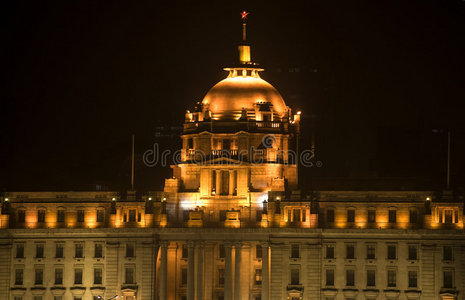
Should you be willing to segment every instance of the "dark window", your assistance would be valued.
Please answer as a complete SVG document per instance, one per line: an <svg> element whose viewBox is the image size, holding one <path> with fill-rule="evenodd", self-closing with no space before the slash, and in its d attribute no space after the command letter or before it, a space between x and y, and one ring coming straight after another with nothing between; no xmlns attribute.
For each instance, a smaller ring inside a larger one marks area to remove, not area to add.
<svg viewBox="0 0 465 300"><path fill-rule="evenodd" d="M75 258L83 258L83 254L84 246L83 244L75 244Z"/></svg>
<svg viewBox="0 0 465 300"><path fill-rule="evenodd" d="M41 210L43 209L39 210L38 211L38 220L37 218L38 223L44 223L45 221L45 210Z"/></svg>
<svg viewBox="0 0 465 300"><path fill-rule="evenodd" d="M408 259L411 260L416 260L418 259L417 246L411 245L409 245L408 248Z"/></svg>
<svg viewBox="0 0 465 300"><path fill-rule="evenodd" d="M181 283L182 285L186 285L187 283L187 268L182 268L181 271Z"/></svg>
<svg viewBox="0 0 465 300"><path fill-rule="evenodd" d="M355 211L354 209L351 209L347 210L347 221L348 223L352 223L355 222Z"/></svg>
<svg viewBox="0 0 465 300"><path fill-rule="evenodd" d="M222 144L222 149L225 150L230 150L231 146L231 140L229 139L223 139Z"/></svg>
<svg viewBox="0 0 465 300"><path fill-rule="evenodd" d="M83 270L81 269L74 269L74 284L82 284L82 274Z"/></svg>
<svg viewBox="0 0 465 300"><path fill-rule="evenodd" d="M34 281L36 285L42 285L43 283L43 269L38 268L40 269L35 269L35 281Z"/></svg>
<svg viewBox="0 0 465 300"><path fill-rule="evenodd" d="M396 217L396 210L390 209L392 210L389 210L388 218L388 222L391 223L395 223L397 222Z"/></svg>
<svg viewBox="0 0 465 300"><path fill-rule="evenodd" d="M262 246L260 245L256 245L255 249L256 257L257 259L261 259L263 256Z"/></svg>
<svg viewBox="0 0 465 300"><path fill-rule="evenodd" d="M326 248L326 258L329 259L334 259L335 255L334 250L334 246L330 245L327 245Z"/></svg>
<svg viewBox="0 0 465 300"><path fill-rule="evenodd" d="M182 258L188 258L188 249L187 244L183 244L182 247Z"/></svg>
<svg viewBox="0 0 465 300"><path fill-rule="evenodd" d="M388 275L387 273L388 278L387 285L389 287L396 287L396 271L394 270L388 270Z"/></svg>
<svg viewBox="0 0 465 300"><path fill-rule="evenodd" d="M97 258L102 258L103 256L103 244L97 243L94 246L94 257Z"/></svg>
<svg viewBox="0 0 465 300"><path fill-rule="evenodd" d="M408 271L408 287L411 288L416 288L417 286L417 271Z"/></svg>
<svg viewBox="0 0 465 300"><path fill-rule="evenodd" d="M127 221L131 222L135 222L136 220L136 210L134 209L130 209L129 212L129 220Z"/></svg>
<svg viewBox="0 0 465 300"><path fill-rule="evenodd" d="M63 269L61 268L56 268L55 270L55 274L54 283L55 285L59 285L63 284Z"/></svg>
<svg viewBox="0 0 465 300"><path fill-rule="evenodd" d="M443 287L446 288L452 288L454 287L453 280L453 272L450 270L448 270L443 272Z"/></svg>
<svg viewBox="0 0 465 300"><path fill-rule="evenodd" d="M374 270L367 270L367 286L372 287L372 286L376 286L376 271Z"/></svg>
<svg viewBox="0 0 465 300"><path fill-rule="evenodd" d="M36 244L36 258L43 258L44 256L44 244Z"/></svg>
<svg viewBox="0 0 465 300"><path fill-rule="evenodd" d="M409 212L409 220L410 224L414 224L418 223L418 215L417 210L413 209L412 208Z"/></svg>
<svg viewBox="0 0 465 300"><path fill-rule="evenodd" d="M329 223L333 223L334 221L334 210L332 209L327 209L326 220Z"/></svg>
<svg viewBox="0 0 465 300"><path fill-rule="evenodd" d="M376 221L376 210L372 209L371 209L369 210L368 211L368 223L375 223Z"/></svg>
<svg viewBox="0 0 465 300"><path fill-rule="evenodd" d="M256 220L257 222L261 222L262 221L262 217L263 211L261 210L257 210L256 213Z"/></svg>
<svg viewBox="0 0 465 300"><path fill-rule="evenodd" d="M141 222L141 212L138 212L137 219L138 222Z"/></svg>
<svg viewBox="0 0 465 300"><path fill-rule="evenodd" d="M95 268L94 271L94 284L102 284L102 276L103 272L101 268Z"/></svg>
<svg viewBox="0 0 465 300"><path fill-rule="evenodd" d="M190 138L188 140L188 149L193 149L194 148L193 145L193 140L194 139Z"/></svg>
<svg viewBox="0 0 465 300"><path fill-rule="evenodd" d="M18 222L20 223L24 223L25 221L25 210L18 210Z"/></svg>
<svg viewBox="0 0 465 300"><path fill-rule="evenodd" d="M65 220L65 211L63 210L58 210L57 213L57 222L59 223L63 223Z"/></svg>
<svg viewBox="0 0 465 300"><path fill-rule="evenodd" d="M125 283L128 284L134 284L135 282L135 277L134 279L135 272L134 268L125 268Z"/></svg>
<svg viewBox="0 0 465 300"><path fill-rule="evenodd" d="M453 211L451 210L444 210L444 223L448 223L448 224L452 223L453 219Z"/></svg>
<svg viewBox="0 0 465 300"><path fill-rule="evenodd" d="M452 260L452 247L450 246L444 246L443 249L443 260Z"/></svg>
<svg viewBox="0 0 465 300"><path fill-rule="evenodd" d="M298 244L292 244L291 247L291 258L300 258L300 248Z"/></svg>
<svg viewBox="0 0 465 300"><path fill-rule="evenodd" d="M456 209L454 212L454 223L458 223L458 212Z"/></svg>
<svg viewBox="0 0 465 300"><path fill-rule="evenodd" d="M134 244L126 244L126 257L134 257Z"/></svg>
<svg viewBox="0 0 465 300"><path fill-rule="evenodd" d="M327 269L325 273L326 277L325 275L326 282L326 286L333 286L334 284L334 270L332 269Z"/></svg>
<svg viewBox="0 0 465 300"><path fill-rule="evenodd" d="M16 247L16 258L24 258L24 244L17 244Z"/></svg>
<svg viewBox="0 0 465 300"><path fill-rule="evenodd" d="M225 258L225 248L223 244L220 244L219 247L219 258Z"/></svg>
<svg viewBox="0 0 465 300"><path fill-rule="evenodd" d="M15 285L23 285L23 278L24 270L22 269L16 269L15 272Z"/></svg>
<svg viewBox="0 0 465 300"><path fill-rule="evenodd" d="M291 269L291 280L290 284L293 285L299 285L300 283L300 270L298 269Z"/></svg>
<svg viewBox="0 0 465 300"><path fill-rule="evenodd" d="M255 285L261 285L262 283L262 269L255 269Z"/></svg>
<svg viewBox="0 0 465 300"><path fill-rule="evenodd" d="M354 286L355 284L355 271L351 269L347 270L346 271L346 286Z"/></svg>
<svg viewBox="0 0 465 300"><path fill-rule="evenodd" d="M77 222L84 222L84 218L85 214L84 210L77 210Z"/></svg>
<svg viewBox="0 0 465 300"><path fill-rule="evenodd" d="M349 259L354 259L355 257L355 246L353 245L346 245L346 258Z"/></svg>
<svg viewBox="0 0 465 300"><path fill-rule="evenodd" d="M387 248L387 258L390 259L396 259L396 245L388 245Z"/></svg>
<svg viewBox="0 0 465 300"><path fill-rule="evenodd" d="M97 222L101 223L104 222L104 211L103 209L99 209L98 211L97 209Z"/></svg>
<svg viewBox="0 0 465 300"><path fill-rule="evenodd" d="M225 279L224 276L224 269L218 269L218 284L221 286L225 285L224 284Z"/></svg>
<svg viewBox="0 0 465 300"><path fill-rule="evenodd" d="M367 259L375 259L376 257L376 247L373 245L367 245Z"/></svg>
<svg viewBox="0 0 465 300"><path fill-rule="evenodd" d="M64 244L58 243L56 245L55 257L58 258L63 258L64 254Z"/></svg>

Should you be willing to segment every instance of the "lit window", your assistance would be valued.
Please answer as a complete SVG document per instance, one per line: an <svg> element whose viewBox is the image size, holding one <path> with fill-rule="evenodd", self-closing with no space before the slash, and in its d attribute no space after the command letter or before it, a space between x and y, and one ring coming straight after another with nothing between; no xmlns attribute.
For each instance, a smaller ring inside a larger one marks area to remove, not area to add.
<svg viewBox="0 0 465 300"><path fill-rule="evenodd" d="M262 283L262 269L255 269L255 277L254 275L255 281L255 285L261 285Z"/></svg>

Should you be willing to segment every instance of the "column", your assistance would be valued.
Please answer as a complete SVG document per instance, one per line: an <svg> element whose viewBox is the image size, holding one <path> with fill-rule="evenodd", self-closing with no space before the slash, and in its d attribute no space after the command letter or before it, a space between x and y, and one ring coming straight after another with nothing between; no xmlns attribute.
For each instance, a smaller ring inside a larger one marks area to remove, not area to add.
<svg viewBox="0 0 465 300"><path fill-rule="evenodd" d="M189 241L187 247L188 245L188 264L187 285L187 300L194 300L195 295L194 284L194 273L195 269L194 262L194 245L193 241Z"/></svg>
<svg viewBox="0 0 465 300"><path fill-rule="evenodd" d="M225 250L225 274L224 295L224 299L227 300L232 300L232 245L229 241L224 244Z"/></svg>
<svg viewBox="0 0 465 300"><path fill-rule="evenodd" d="M216 170L216 195L220 195L221 193L221 170Z"/></svg>
<svg viewBox="0 0 465 300"><path fill-rule="evenodd" d="M196 299L198 300L202 300L203 298L203 262L204 250L204 246L203 242L199 242L197 249L197 282Z"/></svg>
<svg viewBox="0 0 465 300"><path fill-rule="evenodd" d="M269 300L269 247L268 243L262 243L263 258L262 259L262 295L261 299L264 300Z"/></svg>
<svg viewBox="0 0 465 300"><path fill-rule="evenodd" d="M235 244L235 270L234 277L235 275L234 286L234 299L236 300L240 300L241 298L240 288L241 286L240 281L241 275L242 277L241 270L241 258L242 252L241 254L242 248L242 243L238 242L236 243Z"/></svg>
<svg viewBox="0 0 465 300"><path fill-rule="evenodd" d="M167 242L163 242L161 243L160 252L160 260L159 281L159 299L162 300L166 300L167 298L166 292L167 286L167 248L168 244Z"/></svg>
<svg viewBox="0 0 465 300"><path fill-rule="evenodd" d="M235 181L234 170L229 170L229 194L231 197L234 193L235 187Z"/></svg>

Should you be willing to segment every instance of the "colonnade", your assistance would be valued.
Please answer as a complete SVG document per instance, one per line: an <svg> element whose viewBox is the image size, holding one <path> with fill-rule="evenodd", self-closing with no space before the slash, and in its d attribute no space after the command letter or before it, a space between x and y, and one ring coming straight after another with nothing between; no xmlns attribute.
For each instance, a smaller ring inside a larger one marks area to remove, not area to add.
<svg viewBox="0 0 465 300"><path fill-rule="evenodd" d="M235 194L236 194L237 180L237 171L235 170L227 170L229 169L224 170L218 169L220 170L214 170L217 177L211 180L215 180L215 190L217 195L227 195L231 196ZM223 190L223 172L227 172L229 173L228 182L228 190Z"/></svg>
<svg viewBox="0 0 465 300"><path fill-rule="evenodd" d="M241 280L245 280L241 271L242 250L243 246L241 242L224 242L225 253L224 260L224 300L241 300ZM203 299L204 285L204 266L205 244L201 241L188 241L187 246L188 253L187 262L187 300L198 300ZM158 300L166 300L173 297L168 297L167 293L168 255L168 248L169 242L163 241L160 246L160 262L158 274ZM269 269L269 247L268 243L262 243L263 256L262 261L262 273L261 300L269 300L269 278L270 274ZM234 260L233 257L233 247L234 249ZM234 279L233 276L233 267L234 269Z"/></svg>

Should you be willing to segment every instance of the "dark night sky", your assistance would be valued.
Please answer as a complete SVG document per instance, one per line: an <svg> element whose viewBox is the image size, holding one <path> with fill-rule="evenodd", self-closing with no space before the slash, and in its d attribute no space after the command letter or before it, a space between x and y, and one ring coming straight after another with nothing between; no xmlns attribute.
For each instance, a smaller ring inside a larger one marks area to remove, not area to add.
<svg viewBox="0 0 465 300"><path fill-rule="evenodd" d="M86 1L10 1L3 5L3 62L0 170L0 190L94 189L97 183L113 189L127 188L129 169L130 135L136 133L139 155L155 141L153 137L157 125L179 126L183 120L183 113L203 98L207 90L226 75L221 68L236 60L236 43L240 37L240 10L251 10L248 25L253 57L267 70L262 76L279 90L289 106L303 110L308 131L313 130L317 137L317 150L324 167L306 171L317 181L341 179L385 182L395 178L427 188L440 188L445 178L445 129L452 131L452 186L464 186L465 178L465 83L465 1L423 1L281 1L279 5L268 1L216 1L208 4L197 1ZM170 168L145 168L139 161L136 188L159 189ZM175 147L175 140L164 139L165 147Z"/></svg>

